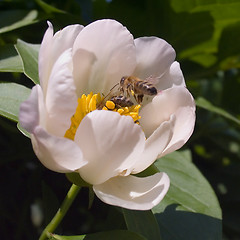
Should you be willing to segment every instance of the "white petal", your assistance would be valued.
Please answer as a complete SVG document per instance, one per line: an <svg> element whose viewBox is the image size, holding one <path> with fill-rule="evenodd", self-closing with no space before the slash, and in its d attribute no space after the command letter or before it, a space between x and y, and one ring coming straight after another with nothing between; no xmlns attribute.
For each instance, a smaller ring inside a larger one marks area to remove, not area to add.
<svg viewBox="0 0 240 240"><path fill-rule="evenodd" d="M84 158L88 160L89 163L80 170L80 174L84 180L92 184L99 184L104 182L110 178L120 174L125 175L129 175L134 165L144 148L145 141L145 137L139 125L135 124L134 123L132 118L128 116L120 116L117 112L103 111L96 110L85 116L80 125L75 136L75 141L80 147L83 153Z"/></svg>
<svg viewBox="0 0 240 240"><path fill-rule="evenodd" d="M45 96L49 75L50 75L51 68L50 63L51 55L51 51L53 34L53 27L51 23L49 22L47 22L49 27L48 28L45 33L40 47L38 61L38 66L40 83L43 90Z"/></svg>
<svg viewBox="0 0 240 240"><path fill-rule="evenodd" d="M179 63L175 61L159 80L158 84L156 86L158 90L164 90L168 88L179 86L186 87L186 86L183 74L181 70L180 65Z"/></svg>
<svg viewBox="0 0 240 240"><path fill-rule="evenodd" d="M43 119L41 122L41 119L45 118L45 111L43 101L42 89L41 89L40 85L35 85L32 89L31 93L28 99L25 101L20 105L19 118L20 125L30 133L32 133L33 132L35 127L40 124L43 124Z"/></svg>
<svg viewBox="0 0 240 240"><path fill-rule="evenodd" d="M53 67L49 80L46 98L46 106L48 113L47 130L54 135L59 136L64 136L66 130L70 127L71 123L71 116L75 113L77 105L77 100L76 89L75 87L71 69L70 69L72 61L71 54L71 49L68 49L58 58Z"/></svg>
<svg viewBox="0 0 240 240"><path fill-rule="evenodd" d="M80 31L83 29L83 26L77 24L68 26L57 32L56 32L53 37L53 28L52 23L48 22L49 27L46 32L43 39L39 53L39 74L41 85L43 89L45 95L46 90L49 77L51 73L52 67L60 55L66 50L72 47L75 40Z"/></svg>
<svg viewBox="0 0 240 240"><path fill-rule="evenodd" d="M122 76L131 74L136 66L135 48L132 36L128 30L115 20L100 20L92 23L85 27L77 37L73 47L74 69L74 77L79 94L85 93L89 93L90 91L101 92L105 93L110 90L111 87L120 80Z"/></svg>
<svg viewBox="0 0 240 240"><path fill-rule="evenodd" d="M155 37L142 37L134 40L136 46L137 58L137 66L134 72L134 75L138 77L143 79L147 78L151 76L155 77L159 77L163 75L163 74L170 66L173 62L175 58L176 55L174 50L171 45L166 42L165 40Z"/></svg>
<svg viewBox="0 0 240 240"><path fill-rule="evenodd" d="M163 155L178 149L188 140L192 133L194 128L195 122L195 103L193 98L189 91L184 87L174 87L160 92L157 96L153 98L152 102L147 105L141 110L140 114L142 118L140 119L140 123L146 135L150 136L154 131L159 126L165 121L169 119L171 115L175 115L176 119L175 125L173 131L173 136L170 142L165 150L164 149Z"/></svg>
<svg viewBox="0 0 240 240"><path fill-rule="evenodd" d="M34 151L38 158L42 163L43 165L51 170L58 172L69 172L74 171L85 165L87 161L83 159L81 150L73 141L66 138L62 138L54 136L46 132L42 127L39 126L34 129L33 135L32 133L31 137Z"/></svg>
<svg viewBox="0 0 240 240"><path fill-rule="evenodd" d="M121 177L117 177L113 178L106 182L100 185L94 185L93 189L99 199L108 204L118 206L129 209L142 210L148 210L152 208L158 204L163 198L166 194L169 188L170 181L166 173L157 173L156 174L148 177L140 178L133 176Z"/></svg>
<svg viewBox="0 0 240 240"><path fill-rule="evenodd" d="M141 172L151 165L157 158L159 154L161 154L169 143L172 138L175 121L176 120L175 116L171 116L170 120L162 123L159 128L156 129L153 133L146 141L144 152L143 152L134 166L134 170L132 172L133 174Z"/></svg>
<svg viewBox="0 0 240 240"><path fill-rule="evenodd" d="M182 147L188 140L192 134L194 129L196 119L195 110L195 103L193 97L187 89L184 90L186 90L185 94L181 94L181 101L180 105L175 113L176 119L176 121L173 132L173 136L171 140L165 150L157 157L161 157L178 149Z"/></svg>
<svg viewBox="0 0 240 240"><path fill-rule="evenodd" d="M77 24L73 25L70 25L60 30L54 34L53 41L52 50L51 48L53 63L54 63L61 54L65 51L70 48L73 48L74 43L78 35L82 30L84 27L84 26Z"/></svg>
<svg viewBox="0 0 240 240"><path fill-rule="evenodd" d="M79 49L74 53L73 58L73 75L75 83L77 90L78 97L82 97L82 94L87 94L92 91L97 92L98 92L97 88L95 86L94 89L89 90L89 86L92 73L93 69L97 61L97 58L95 54L84 49ZM102 92L104 91L99 91Z"/></svg>

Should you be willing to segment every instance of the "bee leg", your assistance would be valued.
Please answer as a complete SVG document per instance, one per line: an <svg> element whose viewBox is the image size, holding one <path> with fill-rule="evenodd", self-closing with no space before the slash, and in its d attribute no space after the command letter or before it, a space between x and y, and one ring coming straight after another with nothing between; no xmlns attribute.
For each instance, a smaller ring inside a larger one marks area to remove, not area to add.
<svg viewBox="0 0 240 240"><path fill-rule="evenodd" d="M131 84L128 84L127 87L127 92L126 90L127 94L127 97L130 97L130 94L133 90L133 88Z"/></svg>
<svg viewBox="0 0 240 240"><path fill-rule="evenodd" d="M135 93L133 96L136 101L137 102L138 102L137 95Z"/></svg>
<svg viewBox="0 0 240 240"><path fill-rule="evenodd" d="M138 103L139 105L143 100L144 95L143 94L139 94L138 96L137 94L137 99L136 100Z"/></svg>
<svg viewBox="0 0 240 240"><path fill-rule="evenodd" d="M121 88L120 86L119 91L124 93L124 90L122 86Z"/></svg>

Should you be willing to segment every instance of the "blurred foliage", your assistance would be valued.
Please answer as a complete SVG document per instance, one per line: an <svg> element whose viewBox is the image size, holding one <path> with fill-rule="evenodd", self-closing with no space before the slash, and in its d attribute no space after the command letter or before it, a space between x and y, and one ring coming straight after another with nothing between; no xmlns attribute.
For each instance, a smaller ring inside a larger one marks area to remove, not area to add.
<svg viewBox="0 0 240 240"><path fill-rule="evenodd" d="M85 25L97 19L108 18L116 19L126 26L135 37L154 35L165 39L176 49L177 59L180 63L185 76L187 85L197 102L197 119L195 131L185 148L191 150L193 162L208 180L216 193L223 212L223 231L224 239L240 239L240 123L240 99L239 95L240 87L240 0L130 0L58 0L45 1L39 0L32 1L26 0L1 0L0 5L0 76L1 86L0 111L2 115L12 120L17 121L19 102L6 111L5 102L11 103L15 99L26 99L29 90L21 85L31 88L34 83L25 76L37 82L36 70L38 45L41 41L44 33L47 28L46 20L53 22L55 31L69 24L78 23ZM70 184L64 175L54 173L44 168L34 156L29 139L22 135L16 127L16 123L1 117L0 122L1 133L0 138L1 147L0 158L1 176L0 221L0 239L36 239L44 226L49 222L69 188ZM106 205L95 198L92 207L88 210L88 189L83 189L76 200L57 232L64 235L89 233L119 229L134 229L125 224L127 217L135 217L134 213L123 213L118 209ZM195 215L196 222L192 222L192 212L177 211L178 206L171 205L164 209L154 211L161 230L161 224L171 226L172 231L178 231L177 225L188 232L189 228L200 223L206 223L213 228L219 228L221 221L217 222L210 218L205 219L202 215ZM37 220L32 216L34 207L43 209L44 219ZM188 160L182 160L182 166L174 160L170 156L169 160L173 165L176 171L183 168ZM171 167L162 165L158 160L157 167L164 170L171 176ZM203 194L207 185L199 186L199 192ZM186 234L175 239L190 239L189 235ZM188 177L197 170L192 165ZM179 191L175 186L167 196L170 198L172 191ZM31 52L27 54L24 50L25 46ZM165 239L171 238L163 231ZM221 239L217 232L214 239ZM56 235L54 239L66 239ZM131 233L122 231L123 236ZM35 65L35 71L28 70ZM172 178L177 182L173 173ZM180 198L176 201L180 203ZM18 95L13 94L17 91Z"/></svg>

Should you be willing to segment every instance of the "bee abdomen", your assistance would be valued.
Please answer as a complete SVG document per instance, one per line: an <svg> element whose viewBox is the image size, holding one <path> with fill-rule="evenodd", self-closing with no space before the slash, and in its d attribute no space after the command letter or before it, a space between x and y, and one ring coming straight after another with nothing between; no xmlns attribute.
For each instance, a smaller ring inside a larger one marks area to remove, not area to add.
<svg viewBox="0 0 240 240"><path fill-rule="evenodd" d="M115 104L120 106L123 107L129 107L135 104L128 98L124 96L120 96L122 95L118 96L113 96L111 99L111 101L115 103Z"/></svg>
<svg viewBox="0 0 240 240"><path fill-rule="evenodd" d="M141 81L139 82L137 82L135 86L137 88L142 91L142 93L146 94L147 95L155 95L157 94L157 90L153 85L148 83L149 82Z"/></svg>

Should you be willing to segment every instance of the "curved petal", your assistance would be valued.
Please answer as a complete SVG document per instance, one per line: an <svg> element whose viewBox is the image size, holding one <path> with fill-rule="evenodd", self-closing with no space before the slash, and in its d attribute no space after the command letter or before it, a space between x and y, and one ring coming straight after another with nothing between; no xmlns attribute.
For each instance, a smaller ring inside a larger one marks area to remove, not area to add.
<svg viewBox="0 0 240 240"><path fill-rule="evenodd" d="M170 67L159 80L158 85L157 83L156 87L158 90L164 90L173 87L179 86L186 87L185 80L182 72L179 63L175 61L175 62L172 63Z"/></svg>
<svg viewBox="0 0 240 240"><path fill-rule="evenodd" d="M192 134L194 129L196 117L195 112L195 103L193 98L191 94L187 91L186 95L184 100L186 105L181 105L183 106L179 107L175 114L176 118L176 123L173 132L173 136L167 147L165 149L162 154L161 154L157 157L161 157L178 149L182 147L188 140Z"/></svg>
<svg viewBox="0 0 240 240"><path fill-rule="evenodd" d="M142 79L145 79L151 76L155 77L159 77L163 75L163 74L170 66L173 62L176 56L175 50L173 49L171 45L166 42L165 40L155 37L142 37L134 40L134 42L136 46L137 62L137 66L134 72L134 75Z"/></svg>
<svg viewBox="0 0 240 240"><path fill-rule="evenodd" d="M78 97L81 97L83 93L85 94L90 92L90 89L88 92L88 87L90 77L91 79L92 70L93 66L97 63L97 58L95 54L84 49L78 49L74 54L72 60L73 58L73 75L75 83L77 90ZM92 91L97 92L93 88Z"/></svg>
<svg viewBox="0 0 240 240"><path fill-rule="evenodd" d="M152 102L148 104L141 110L140 114L141 116L140 123L146 135L150 136L154 131L159 126L165 121L169 119L172 114L175 114L176 120L173 131L173 137L161 156L178 149L188 140L192 133L194 128L195 122L195 103L193 98L189 91L184 87L174 87L160 92L157 96L153 98Z"/></svg>
<svg viewBox="0 0 240 240"><path fill-rule="evenodd" d="M19 119L20 125L30 133L33 133L35 127L40 124L44 125L45 111L43 100L43 96L42 91L40 85L35 85L32 89L31 93L28 99L21 104L20 106L19 115Z"/></svg>
<svg viewBox="0 0 240 240"><path fill-rule="evenodd" d="M77 37L84 27L84 26L77 24L73 24L75 25L70 25L56 32L53 37L53 43L51 51L51 55L53 63L54 63L61 54L65 51L70 48L73 48L74 43Z"/></svg>
<svg viewBox="0 0 240 240"><path fill-rule="evenodd" d="M94 185L93 189L99 199L108 204L118 206L129 209L142 210L148 210L152 208L158 204L163 198L166 194L169 188L170 181L166 173L161 173L157 173L151 176L142 178L135 177L130 175L126 177L115 177L100 185Z"/></svg>
<svg viewBox="0 0 240 240"><path fill-rule="evenodd" d="M84 158L88 160L88 164L82 168L79 171L82 178L86 181L92 184L99 184L104 182L110 178L119 175L126 175L130 174L133 167L139 156L144 149L145 139L144 133L142 131L140 126L134 123L132 118L128 116L122 116L115 112L107 111L100 111L96 110L85 116L77 130L75 137L75 141L80 147L83 153Z"/></svg>
<svg viewBox="0 0 240 240"><path fill-rule="evenodd" d="M39 74L41 85L43 89L45 95L46 90L49 77L51 73L52 67L60 55L66 50L70 48L72 48L74 42L77 36L83 28L83 26L77 24L68 26L57 32L56 32L53 37L53 28L52 23L48 22L49 27L46 32L43 39L40 49L39 54Z"/></svg>
<svg viewBox="0 0 240 240"><path fill-rule="evenodd" d="M91 91L105 93L111 89L114 84L120 81L121 77L125 75L130 75L133 71L136 65L135 47L132 36L128 30L116 21L108 19L110 20L100 20L92 23L85 27L77 37L73 47L74 69L74 77L77 90L80 94L84 93L88 93Z"/></svg>
<svg viewBox="0 0 240 240"><path fill-rule="evenodd" d="M176 120L175 115L171 116L170 120L162 123L153 133L146 141L145 148L143 152L136 163L135 162L134 168L132 172L134 174L141 172L151 165L157 158L159 154L161 154L168 145L171 139L172 139L174 126Z"/></svg>
<svg viewBox="0 0 240 240"><path fill-rule="evenodd" d="M37 126L34 130L33 134L31 136L32 143L34 151L38 158L44 166L48 168L53 171L66 173L67 172L71 172L76 170L87 164L87 161L83 159L82 153L80 149L73 141L66 138L62 138L54 136L46 132L41 126Z"/></svg>
<svg viewBox="0 0 240 240"><path fill-rule="evenodd" d="M48 26L49 26L45 33L40 47L38 59L38 66L40 83L43 90L45 96L49 75L50 75L50 70L51 70L49 62L50 62L50 50L52 46L53 31L53 27L51 23L48 20Z"/></svg>
<svg viewBox="0 0 240 240"><path fill-rule="evenodd" d="M72 63L71 50L69 49L62 53L62 54L57 60L52 68L52 72L49 79L47 92L46 97L46 107L48 112L47 125L47 130L52 134L58 136L63 136L71 124L71 116L75 113L77 105L77 100L76 89L75 87L71 69L70 68Z"/></svg>

